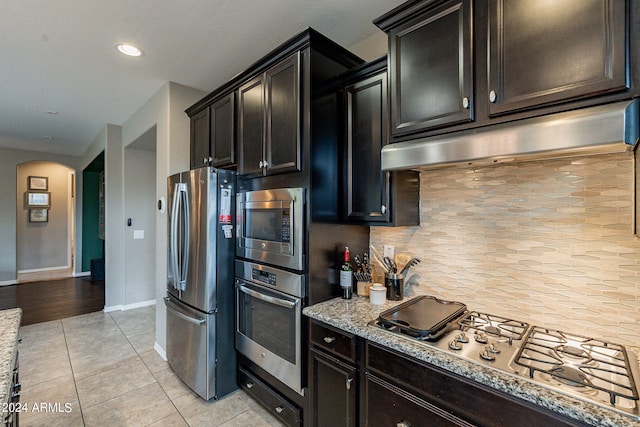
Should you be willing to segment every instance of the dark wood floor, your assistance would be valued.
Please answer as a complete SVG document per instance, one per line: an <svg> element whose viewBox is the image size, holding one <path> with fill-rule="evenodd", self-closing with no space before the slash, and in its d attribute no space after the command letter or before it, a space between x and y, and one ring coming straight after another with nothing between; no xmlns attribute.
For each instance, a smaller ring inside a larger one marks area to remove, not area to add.
<svg viewBox="0 0 640 427"><path fill-rule="evenodd" d="M17 284L17 285L0 286L0 309L14 308L19 307L23 309L22 325L26 325L64 318L102 310L105 304L104 281L91 281L89 277L82 277Z"/></svg>

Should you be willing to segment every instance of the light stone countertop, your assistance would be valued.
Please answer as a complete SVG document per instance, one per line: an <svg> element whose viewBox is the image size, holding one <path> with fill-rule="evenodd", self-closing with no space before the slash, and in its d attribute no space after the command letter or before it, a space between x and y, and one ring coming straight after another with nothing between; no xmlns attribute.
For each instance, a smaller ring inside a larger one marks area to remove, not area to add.
<svg viewBox="0 0 640 427"><path fill-rule="evenodd" d="M18 335L22 314L22 310L18 308L0 311L0 401L0 405L7 403L10 396L10 390L12 382L13 370L17 356L18 342Z"/></svg>
<svg viewBox="0 0 640 427"><path fill-rule="evenodd" d="M640 419L611 410L603 406L581 401L531 382L528 379L462 359L454 354L369 326L369 322L377 318L381 312L408 300L406 297L403 301L388 301L383 305L378 306L370 303L368 298L355 296L350 300L336 298L304 308L302 313L309 317L405 354L419 360L426 362L485 385L575 419L581 422L600 427L640 427Z"/></svg>

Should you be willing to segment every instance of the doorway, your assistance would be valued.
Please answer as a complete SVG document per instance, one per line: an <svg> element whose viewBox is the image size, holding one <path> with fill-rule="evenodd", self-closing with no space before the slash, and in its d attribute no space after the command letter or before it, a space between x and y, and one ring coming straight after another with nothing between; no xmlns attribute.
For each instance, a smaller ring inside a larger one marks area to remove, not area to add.
<svg viewBox="0 0 640 427"><path fill-rule="evenodd" d="M64 278L73 276L74 269L75 221L75 170L62 164L46 161L32 161L17 165L16 236L16 266L18 283Z"/></svg>

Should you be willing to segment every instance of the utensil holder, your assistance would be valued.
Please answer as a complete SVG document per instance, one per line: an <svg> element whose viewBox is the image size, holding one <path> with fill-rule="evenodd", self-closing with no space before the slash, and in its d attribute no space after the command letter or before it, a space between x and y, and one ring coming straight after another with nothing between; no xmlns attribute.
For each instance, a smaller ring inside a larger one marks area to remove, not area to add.
<svg viewBox="0 0 640 427"><path fill-rule="evenodd" d="M386 299L392 301L398 301L403 299L404 295L404 275L395 273L388 272L385 275Z"/></svg>

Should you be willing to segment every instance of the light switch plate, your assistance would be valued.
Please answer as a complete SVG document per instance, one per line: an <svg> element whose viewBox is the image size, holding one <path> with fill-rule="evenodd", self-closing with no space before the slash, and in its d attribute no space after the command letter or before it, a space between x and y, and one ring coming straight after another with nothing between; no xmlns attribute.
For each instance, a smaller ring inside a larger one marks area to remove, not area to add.
<svg viewBox="0 0 640 427"><path fill-rule="evenodd" d="M389 245L384 245L383 250L383 255L384 257L388 257L392 259L394 259L395 253L395 246Z"/></svg>
<svg viewBox="0 0 640 427"><path fill-rule="evenodd" d="M135 239L144 239L144 230L134 230L133 237Z"/></svg>

